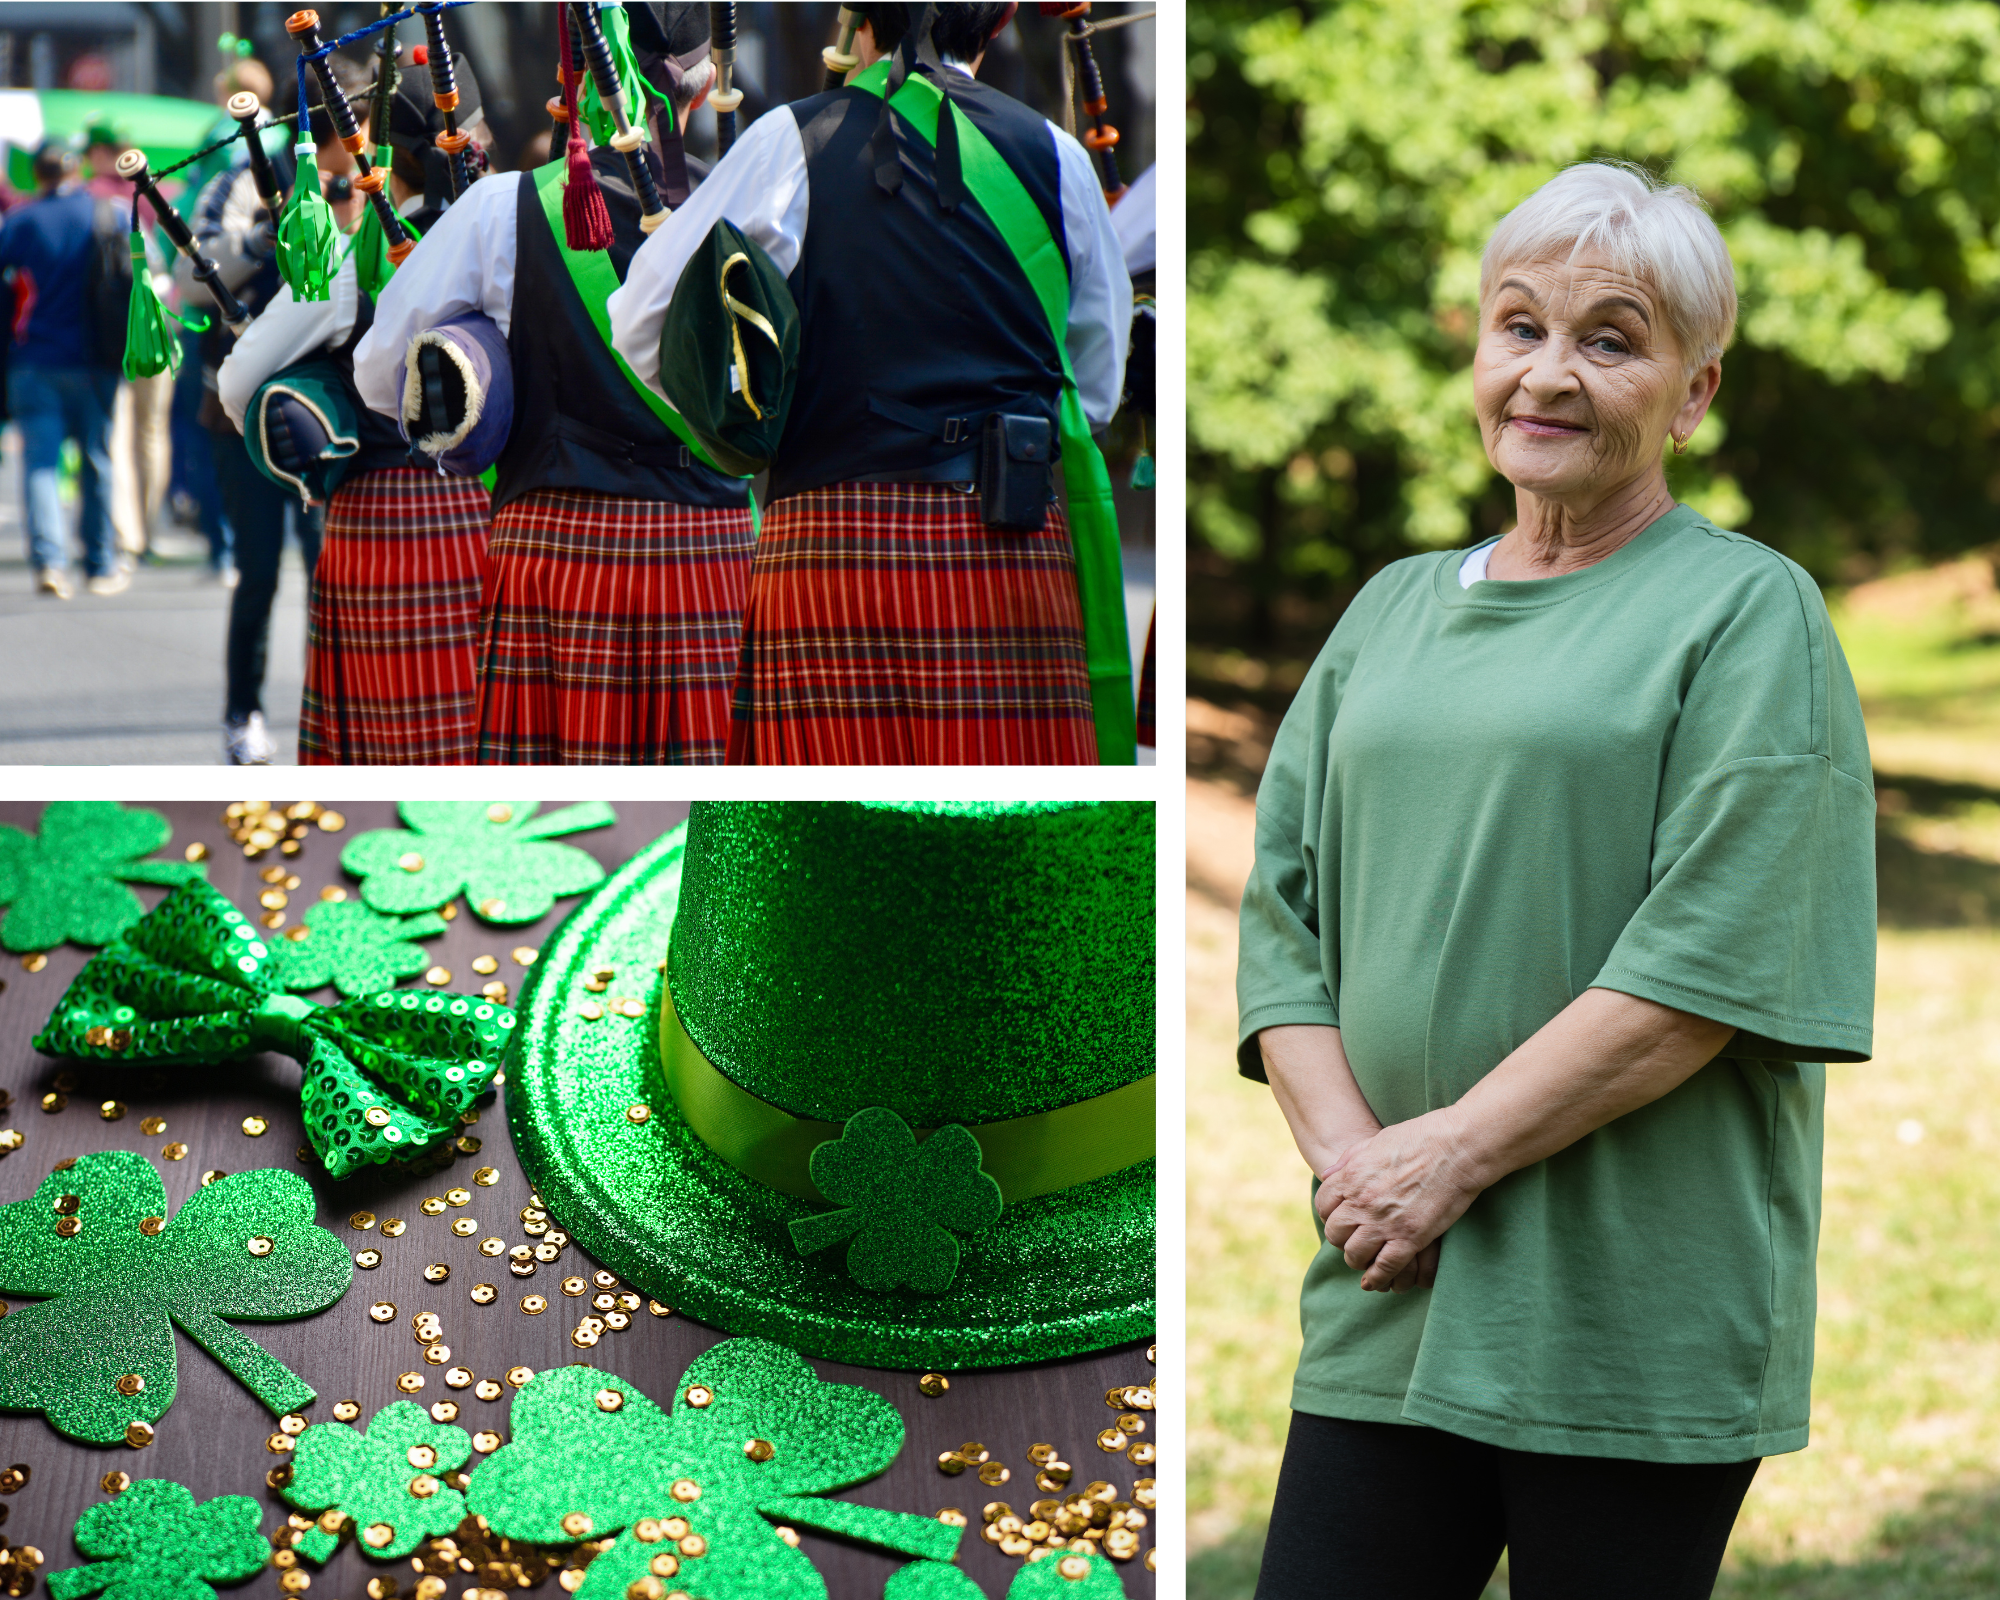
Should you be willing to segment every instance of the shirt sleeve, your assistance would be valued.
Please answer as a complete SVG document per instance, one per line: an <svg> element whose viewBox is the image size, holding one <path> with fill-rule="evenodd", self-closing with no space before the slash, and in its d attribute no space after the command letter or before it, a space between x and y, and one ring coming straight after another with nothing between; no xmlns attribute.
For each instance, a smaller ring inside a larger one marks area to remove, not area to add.
<svg viewBox="0 0 2000 1600"><path fill-rule="evenodd" d="M1122 249L1090 157L1076 140L1052 123L1050 129L1058 155L1061 207L1070 263L1070 305L1066 347L1084 411L1093 430L1107 426L1120 405L1132 316L1132 291Z"/></svg>
<svg viewBox="0 0 2000 1600"><path fill-rule="evenodd" d="M1386 572L1367 585L1345 611L1281 723L1257 794L1255 860L1240 905L1237 985L1239 1009L1238 1067L1243 1076L1267 1082L1255 1036L1265 1027L1295 1024L1339 1025L1338 904L1326 902L1329 887L1337 887L1339 819L1330 781L1327 751L1344 686L1379 608Z"/></svg>
<svg viewBox="0 0 2000 1600"><path fill-rule="evenodd" d="M1867 1060L1871 1054L1876 928L1873 789L1859 700L1817 588L1804 572L1770 551L1762 553L1767 569L1708 648L1685 694L1664 772L1653 842L1649 889L1593 983L1732 1025L1740 1031L1721 1054L1754 1059L1819 1062Z"/></svg>
<svg viewBox="0 0 2000 1600"><path fill-rule="evenodd" d="M259 388L273 375L319 351L341 343L353 329L358 312L358 278L355 260L350 252L341 263L332 284L330 298L323 302L293 300L289 285L281 285L274 297L234 344L218 372L218 396L232 423L242 432L247 408Z"/></svg>
<svg viewBox="0 0 2000 1600"><path fill-rule="evenodd" d="M490 317L504 338L509 334L518 249L517 226L520 183L533 182L530 174L506 174L479 180L449 207L398 269L376 300L374 322L353 353L357 393L371 410L392 418L399 417L402 397L401 366L411 340L419 333L469 311Z"/></svg>
<svg viewBox="0 0 2000 1600"><path fill-rule="evenodd" d="M659 380L659 340L665 316L682 272L718 220L725 218L766 251L781 274L789 276L798 264L806 232L809 196L805 154L798 123L788 107L779 107L756 120L684 203L634 254L623 283L607 302L613 345L641 381L664 397Z"/></svg>

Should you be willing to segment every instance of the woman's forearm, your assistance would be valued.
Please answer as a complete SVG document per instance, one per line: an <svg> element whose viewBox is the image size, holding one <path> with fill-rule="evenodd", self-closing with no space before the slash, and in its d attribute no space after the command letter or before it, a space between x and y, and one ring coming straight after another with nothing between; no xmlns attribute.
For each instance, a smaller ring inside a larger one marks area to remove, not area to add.
<svg viewBox="0 0 2000 1600"><path fill-rule="evenodd" d="M1554 1154L1597 1129L1669 1093L1715 1057L1735 1031L1732 1026L1614 990L1588 988L1439 1116L1448 1120L1457 1159L1480 1189Z"/></svg>
<svg viewBox="0 0 2000 1600"><path fill-rule="evenodd" d="M1337 1028L1320 1025L1283 1025L1266 1028L1257 1035L1260 1054L1271 1088L1303 1158L1316 1175L1325 1173L1353 1143L1373 1135L1381 1126L1356 1083Z"/></svg>

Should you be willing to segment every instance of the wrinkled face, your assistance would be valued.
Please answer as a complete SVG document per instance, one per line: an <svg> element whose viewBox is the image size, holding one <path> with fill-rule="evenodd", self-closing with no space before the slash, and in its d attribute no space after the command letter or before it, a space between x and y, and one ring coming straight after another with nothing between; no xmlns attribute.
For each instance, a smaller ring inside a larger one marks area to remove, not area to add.
<svg viewBox="0 0 2000 1600"><path fill-rule="evenodd" d="M1651 283L1618 271L1604 256L1591 251L1572 260L1523 261L1503 268L1483 305L1474 367L1475 401L1486 452L1497 470L1518 487L1556 501L1590 497L1622 485L1659 460L1664 438L1677 420L1685 434L1705 411L1714 365L1692 376Z"/></svg>

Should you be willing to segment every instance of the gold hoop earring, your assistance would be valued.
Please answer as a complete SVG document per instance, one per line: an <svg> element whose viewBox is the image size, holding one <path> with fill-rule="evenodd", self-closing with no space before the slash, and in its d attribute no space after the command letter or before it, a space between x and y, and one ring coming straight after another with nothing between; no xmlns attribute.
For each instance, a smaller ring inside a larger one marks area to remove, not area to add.
<svg viewBox="0 0 2000 1600"><path fill-rule="evenodd" d="M1673 452L1675 456L1684 455L1687 447L1687 439L1681 436L1673 435Z"/></svg>

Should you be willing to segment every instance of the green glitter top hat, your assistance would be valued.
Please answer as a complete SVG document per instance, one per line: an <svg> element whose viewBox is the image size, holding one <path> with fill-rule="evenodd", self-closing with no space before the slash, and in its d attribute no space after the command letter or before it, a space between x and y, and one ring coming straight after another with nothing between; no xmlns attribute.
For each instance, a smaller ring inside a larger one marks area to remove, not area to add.
<svg viewBox="0 0 2000 1600"><path fill-rule="evenodd" d="M610 878L541 952L509 1067L508 1109L522 1163L554 1214L588 1250L653 1298L728 1331L776 1339L808 1354L870 1366L980 1367L1056 1358L1151 1335L1154 1319L1154 808L1149 804L866 804L697 803L689 820Z"/></svg>

